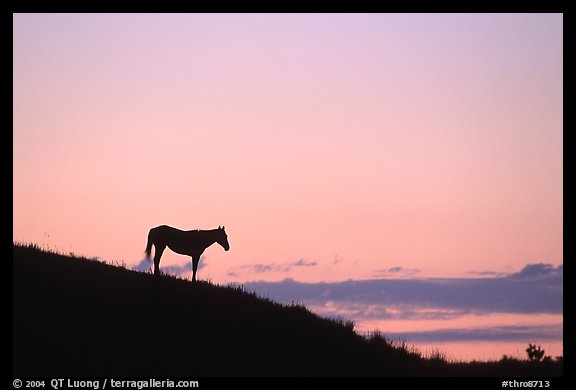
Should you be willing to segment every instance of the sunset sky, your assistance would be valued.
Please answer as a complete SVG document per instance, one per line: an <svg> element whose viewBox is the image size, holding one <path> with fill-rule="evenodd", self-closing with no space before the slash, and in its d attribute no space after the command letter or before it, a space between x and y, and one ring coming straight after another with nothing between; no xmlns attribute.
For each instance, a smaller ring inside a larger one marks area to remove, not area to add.
<svg viewBox="0 0 576 390"><path fill-rule="evenodd" d="M218 284L260 282L285 286L287 280L314 286L346 281L393 280L416 282L430 279L456 282L473 278L510 278L541 275L558 283L562 297L563 231L563 16L559 14L17 14L13 15L13 237L16 241L142 268L148 229L164 224L184 229L211 229L225 224L231 248L228 253L216 245L206 250L198 277ZM505 307L485 314L486 326L555 326L556 337L547 349L561 355L562 310L561 306L545 305L533 311L511 313ZM160 266L189 274L189 259L166 251ZM474 323L468 311L433 329L460 328ZM334 310L308 296L303 298L333 314L343 314L343 302ZM413 318L403 331L422 330L426 320ZM382 324L381 318L373 320L385 331L398 332L392 322ZM285 288L277 297L288 300Z"/></svg>

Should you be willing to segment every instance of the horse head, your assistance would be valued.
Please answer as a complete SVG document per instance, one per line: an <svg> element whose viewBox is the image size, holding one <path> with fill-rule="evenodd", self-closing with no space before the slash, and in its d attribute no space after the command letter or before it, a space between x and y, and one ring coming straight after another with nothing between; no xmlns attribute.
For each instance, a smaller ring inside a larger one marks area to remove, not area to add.
<svg viewBox="0 0 576 390"><path fill-rule="evenodd" d="M216 241L218 244L222 246L225 251L227 251L231 248L228 241L228 237L225 231L225 227L223 226L218 228L218 237Z"/></svg>

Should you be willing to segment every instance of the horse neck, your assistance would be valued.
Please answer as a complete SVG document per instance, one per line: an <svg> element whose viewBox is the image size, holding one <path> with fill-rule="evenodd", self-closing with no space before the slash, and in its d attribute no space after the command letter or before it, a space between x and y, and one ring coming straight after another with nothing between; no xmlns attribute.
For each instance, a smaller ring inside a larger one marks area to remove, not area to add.
<svg viewBox="0 0 576 390"><path fill-rule="evenodd" d="M202 231L202 241L206 246L207 247L217 242L218 237L217 232L217 230L205 230L207 231Z"/></svg>

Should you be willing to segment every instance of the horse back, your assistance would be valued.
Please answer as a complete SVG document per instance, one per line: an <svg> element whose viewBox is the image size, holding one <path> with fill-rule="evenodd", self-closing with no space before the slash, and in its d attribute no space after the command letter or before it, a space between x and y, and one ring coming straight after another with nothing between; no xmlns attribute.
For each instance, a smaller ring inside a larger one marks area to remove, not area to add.
<svg viewBox="0 0 576 390"><path fill-rule="evenodd" d="M150 233L152 237L152 241L157 245L168 246L173 251L180 254L192 256L203 250L197 242L195 235L196 231L185 231L165 225L162 225L151 229Z"/></svg>

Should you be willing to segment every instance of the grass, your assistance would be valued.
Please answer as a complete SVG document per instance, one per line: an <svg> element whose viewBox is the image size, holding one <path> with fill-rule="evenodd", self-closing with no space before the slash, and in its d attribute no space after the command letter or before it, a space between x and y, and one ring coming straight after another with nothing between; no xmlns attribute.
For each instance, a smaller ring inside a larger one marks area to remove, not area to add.
<svg viewBox="0 0 576 390"><path fill-rule="evenodd" d="M491 362L456 363L447 361L445 354L436 350L427 358L403 341L391 341L377 331L365 338L355 332L353 322L342 319L321 318L299 303L284 305L245 290L243 286L220 286L202 281L195 283L169 276L159 277L88 259L60 254L31 245L13 244L13 375L18 376L195 376L518 376L562 376L562 359L532 362L509 359Z"/></svg>

